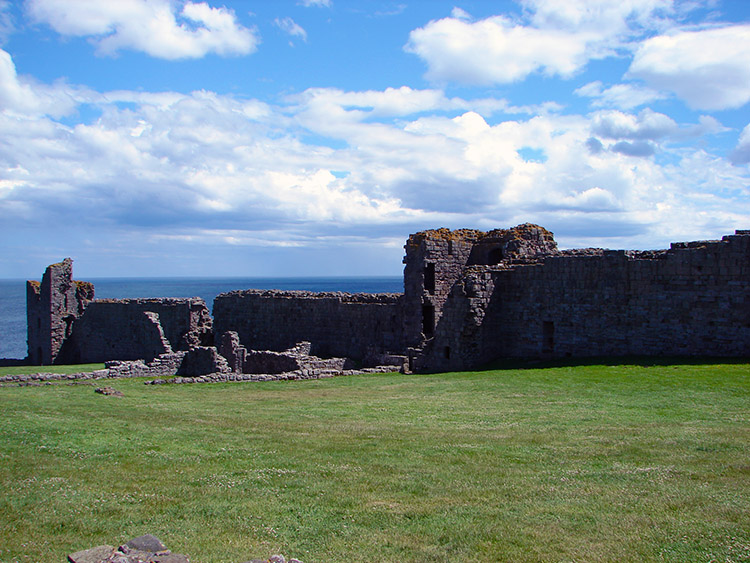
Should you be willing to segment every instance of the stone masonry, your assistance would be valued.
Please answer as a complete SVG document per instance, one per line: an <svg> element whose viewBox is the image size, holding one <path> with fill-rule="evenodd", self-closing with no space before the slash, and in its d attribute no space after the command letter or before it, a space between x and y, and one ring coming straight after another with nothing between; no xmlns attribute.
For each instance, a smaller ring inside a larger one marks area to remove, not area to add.
<svg viewBox="0 0 750 563"><path fill-rule="evenodd" d="M71 334L74 321L82 314L86 306L94 297L94 288L92 283L75 281L72 278L72 260L67 258L61 262L51 265L46 269L41 282L31 281L27 282L27 323L28 357L29 362L35 365L49 365L55 363L61 347Z"/></svg>
<svg viewBox="0 0 750 563"><path fill-rule="evenodd" d="M246 290L220 294L214 301L214 329L217 336L229 331L236 332L243 346L256 350L284 351L303 341L311 342L311 353L324 357L345 357L361 360L376 351L396 351L402 349L402 320L399 294L377 294L317 293L302 291Z"/></svg>
<svg viewBox="0 0 750 563"><path fill-rule="evenodd" d="M71 259L48 267L41 283L27 282L29 361L36 364L136 360L150 374L165 377L180 370L187 375L211 374L231 380L240 374L317 373L385 363L423 372L468 369L502 358L551 358L634 355L717 356L742 357L750 356L750 231L738 231L719 240L673 243L669 249L653 251L614 251L599 249L559 250L551 232L537 225L527 224L491 231L434 229L410 235L405 246L404 294L359 294L264 290L235 291L219 295L214 302L214 319L201 299L150 299L94 300L93 285L72 280ZM123 362L121 370L143 371ZM294 348L299 342L307 342L304 350Z"/></svg>
<svg viewBox="0 0 750 563"><path fill-rule="evenodd" d="M750 231L739 231L720 240L673 244L669 250L640 252L593 249L558 251L544 232L537 253L508 253L496 263L468 263L462 274L435 303L435 325L427 328L413 368L424 371L463 369L501 358L551 358L636 355L659 356L719 356L740 357L750 355ZM423 303L433 296L428 287L422 290ZM537 237L524 225L527 239Z"/></svg>

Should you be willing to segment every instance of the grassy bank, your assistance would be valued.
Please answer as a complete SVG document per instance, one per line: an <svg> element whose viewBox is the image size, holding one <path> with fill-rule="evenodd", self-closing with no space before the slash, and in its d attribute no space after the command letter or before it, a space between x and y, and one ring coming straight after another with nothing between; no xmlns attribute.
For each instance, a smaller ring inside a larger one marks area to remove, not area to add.
<svg viewBox="0 0 750 563"><path fill-rule="evenodd" d="M280 552L306 562L509 561L750 561L750 365L587 366L414 376L361 376L318 381L147 387L135 380L108 382L126 394L122 398L98 396L88 384L0 389L0 561L63 561L66 553L104 543L116 543L144 533L154 533L175 551L191 555L191 561L235 563Z"/></svg>

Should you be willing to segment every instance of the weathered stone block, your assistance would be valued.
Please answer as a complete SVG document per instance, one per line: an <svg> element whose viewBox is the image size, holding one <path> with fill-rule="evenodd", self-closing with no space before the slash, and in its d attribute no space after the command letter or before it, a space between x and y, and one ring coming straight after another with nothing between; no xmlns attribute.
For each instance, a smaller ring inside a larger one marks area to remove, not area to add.
<svg viewBox="0 0 750 563"><path fill-rule="evenodd" d="M176 375L192 377L215 373L227 373L232 371L224 357L220 355L215 347L204 347L200 346L191 349L186 353L178 370Z"/></svg>
<svg viewBox="0 0 750 563"><path fill-rule="evenodd" d="M68 555L68 561L71 563L105 563L116 551L114 547L107 545L102 545L90 549L81 551Z"/></svg>

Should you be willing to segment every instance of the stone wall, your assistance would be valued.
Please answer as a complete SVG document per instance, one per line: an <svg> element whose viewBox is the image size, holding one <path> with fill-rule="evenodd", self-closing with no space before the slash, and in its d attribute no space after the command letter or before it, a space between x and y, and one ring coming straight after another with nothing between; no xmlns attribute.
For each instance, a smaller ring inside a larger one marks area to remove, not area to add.
<svg viewBox="0 0 750 563"><path fill-rule="evenodd" d="M414 347L420 346L425 338L430 338L441 318L443 305L454 284L461 276L469 260L474 245L484 233L480 231L465 229L454 231L443 229L424 231L410 236L405 246L404 271L404 322L403 327L404 345Z"/></svg>
<svg viewBox="0 0 750 563"><path fill-rule="evenodd" d="M750 233L740 230L736 235L726 236L720 241L702 241L673 244L669 250L652 252L585 250L563 252L535 264L469 269L459 283L455 284L442 320L421 361L424 369L466 368L499 358L547 358L635 355L684 356L749 356L750 350Z"/></svg>
<svg viewBox="0 0 750 563"><path fill-rule="evenodd" d="M147 362L162 354L180 350L187 350L192 346L213 344L212 324L210 314L203 300L198 298L183 299L171 298L155 299L93 300L73 325L73 329L60 355L60 359L66 363L88 363L112 360L132 360L143 359Z"/></svg>
<svg viewBox="0 0 750 563"><path fill-rule="evenodd" d="M33 365L49 365L58 362L58 355L65 340L71 333L75 319L82 314L86 306L94 297L94 288L91 283L72 280L72 260L67 258L61 262L47 267L41 282L27 281L27 327L28 361Z"/></svg>
<svg viewBox="0 0 750 563"><path fill-rule="evenodd" d="M140 360L147 362L180 351L193 350L183 371L233 373L304 369L288 352L297 342L309 341L311 348L304 353L324 358L350 358L371 366L393 353L395 359L409 357L409 368L420 371L465 370L499 358L548 358L633 355L750 356L750 231L740 231L719 241L675 242L670 249L656 251L558 250L551 233L538 225L526 224L510 229L489 231L439 229L412 234L405 245L404 294L357 294L262 290L235 291L217 296L214 303L214 323L201 299L134 299L93 301L93 285L73 281L70 258L49 267L40 283L27 283L29 357L34 364ZM228 363L211 347L215 334ZM328 369L321 363L311 371ZM287 352L285 356L265 352Z"/></svg>
<svg viewBox="0 0 750 563"><path fill-rule="evenodd" d="M411 235L405 244L404 295L404 344L410 347L421 347L437 333L440 324L453 326L456 335L462 330L462 326L455 317L443 323L442 319L448 298L467 272L489 266L508 267L512 264L534 263L558 252L552 233L537 225L524 224L510 229L498 229L488 232L466 229L451 231L445 228L425 231ZM463 314L453 311L452 316Z"/></svg>
<svg viewBox="0 0 750 563"><path fill-rule="evenodd" d="M220 294L214 301L214 329L217 336L231 330L236 332L242 345L249 349L258 350L285 351L301 341L311 341L311 353L323 357L339 356L362 360L374 353L400 350L402 345L401 329L402 320L399 294L370 294L316 293L301 291L280 291L246 290Z"/></svg>

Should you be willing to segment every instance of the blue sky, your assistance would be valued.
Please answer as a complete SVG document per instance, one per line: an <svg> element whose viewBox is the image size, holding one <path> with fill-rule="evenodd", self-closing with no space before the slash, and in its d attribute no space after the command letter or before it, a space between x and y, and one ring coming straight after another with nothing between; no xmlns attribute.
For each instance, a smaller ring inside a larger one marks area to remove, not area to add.
<svg viewBox="0 0 750 563"><path fill-rule="evenodd" d="M0 278L39 277L45 265L71 255L77 278L112 276L235 276L400 275L404 241L409 233L436 227L493 229L534 221L552 230L561 247L660 248L673 241L713 238L750 226L750 6L745 0L579 0L463 1L251 0L194 2L182 0L0 0L0 274Z"/></svg>

